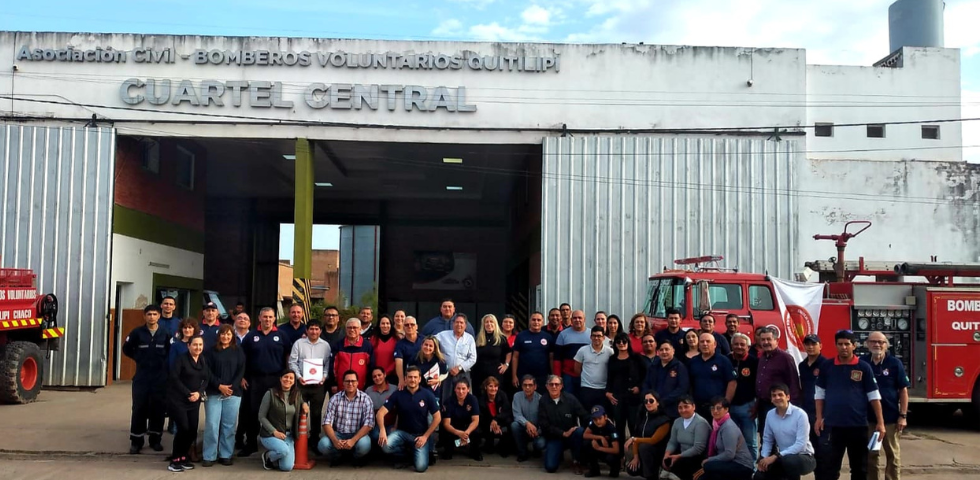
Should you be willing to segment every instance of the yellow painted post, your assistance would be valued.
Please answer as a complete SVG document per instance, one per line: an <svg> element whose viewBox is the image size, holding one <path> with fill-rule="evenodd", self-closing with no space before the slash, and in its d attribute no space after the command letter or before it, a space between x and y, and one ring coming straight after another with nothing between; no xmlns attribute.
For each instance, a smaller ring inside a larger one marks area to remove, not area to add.
<svg viewBox="0 0 980 480"><path fill-rule="evenodd" d="M294 258L293 273L294 279L302 279L302 285L308 286L311 275L313 211L314 181L313 144L307 139L300 138L296 140L295 156ZM306 319L310 316L308 297L308 291L304 298L300 298L298 304L303 305L306 310Z"/></svg>

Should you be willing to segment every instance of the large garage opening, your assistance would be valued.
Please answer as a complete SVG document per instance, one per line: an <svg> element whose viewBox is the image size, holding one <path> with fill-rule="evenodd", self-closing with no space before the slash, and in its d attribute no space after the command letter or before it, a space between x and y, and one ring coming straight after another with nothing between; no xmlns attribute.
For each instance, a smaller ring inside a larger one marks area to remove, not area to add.
<svg viewBox="0 0 980 480"><path fill-rule="evenodd" d="M533 290L540 282L541 146L314 141L314 224L344 225L359 250L366 248L366 236L375 235L377 296L381 313L402 309L422 323L439 314L439 303L448 296L473 323L483 314L514 314L523 322L533 302ZM204 290L216 292L226 306L241 302L252 312L263 306L275 306L279 292L279 225L294 222L295 140L182 138L168 140L205 162L204 242Z"/></svg>

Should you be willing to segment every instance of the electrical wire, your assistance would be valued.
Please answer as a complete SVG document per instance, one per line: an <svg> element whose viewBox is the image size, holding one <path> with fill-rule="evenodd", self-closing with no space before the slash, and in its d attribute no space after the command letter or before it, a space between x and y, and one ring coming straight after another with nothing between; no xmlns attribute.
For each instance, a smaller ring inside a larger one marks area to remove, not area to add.
<svg viewBox="0 0 980 480"><path fill-rule="evenodd" d="M861 94L847 95L827 94L834 97L834 101L737 101L686 99L673 100L660 98L643 98L638 95L631 95L626 98L611 96L599 96L594 93L608 94L613 92L604 90L504 89L493 87L467 87L467 100L479 104L573 105L578 106L693 107L728 108L760 107L765 108L898 108L953 107L980 105L980 102L962 102L955 96L921 97L926 98L949 98L949 102L927 101L867 101L863 103L844 100L848 98L866 98ZM0 73L0 77L7 76L42 80L46 79L117 86L131 76L89 75L58 73L6 72ZM564 96L522 96L480 95L483 90L490 91L502 90L515 91L541 91L551 93L581 92L588 93L588 97ZM282 84L282 92L300 94L305 93L309 83L277 82ZM681 94L730 96L743 94L736 92L650 92L643 93ZM214 77L180 78L153 77L157 80L169 80L175 86L183 80L194 81L214 80ZM787 94L752 93L757 95L780 96ZM421 85L430 89L440 85ZM891 98L879 96L867 96L871 98ZM915 96L897 96L896 98L907 98ZM805 98L813 95L799 94Z"/></svg>
<svg viewBox="0 0 980 480"><path fill-rule="evenodd" d="M619 129L597 128L529 127L497 127L431 126L382 124L362 124L350 122L328 122L324 121L221 114L201 112L184 112L133 107L114 106L65 101L45 100L19 97L14 95L0 95L0 99L6 99L24 102L139 112L206 118L220 118L241 121L245 124L263 124L305 126L388 129L399 130L444 130L493 131L562 132L583 133L594 132L621 133L634 132L667 132L706 133L749 132L760 134L772 134L779 130L786 130L778 133L788 135L794 130L798 131L816 128L819 125L792 125L758 126L666 128L629 128ZM900 121L880 121L864 123L834 123L832 128L865 127L872 125L898 125L955 123L980 121L980 117L924 119ZM153 119L138 119L138 123L154 123ZM125 119L116 119L112 122L127 122L133 120ZM200 123L185 119L185 123Z"/></svg>

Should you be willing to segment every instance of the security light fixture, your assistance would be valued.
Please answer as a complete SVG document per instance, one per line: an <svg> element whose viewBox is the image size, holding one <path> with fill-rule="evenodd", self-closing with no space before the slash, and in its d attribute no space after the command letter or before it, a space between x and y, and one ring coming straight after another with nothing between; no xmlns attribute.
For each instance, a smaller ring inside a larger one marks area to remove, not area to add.
<svg viewBox="0 0 980 480"><path fill-rule="evenodd" d="M283 157L284 159L289 160L295 160L296 158L296 156L292 154L284 154Z"/></svg>
<svg viewBox="0 0 980 480"><path fill-rule="evenodd" d="M460 186L446 186L446 190L453 191L462 191L464 187Z"/></svg>
<svg viewBox="0 0 980 480"><path fill-rule="evenodd" d="M332 187L333 185L332 183L326 182L315 182L315 186L318 187Z"/></svg>
<svg viewBox="0 0 980 480"><path fill-rule="evenodd" d="M463 163L463 159L461 158L443 158L443 163L450 164L461 164Z"/></svg>

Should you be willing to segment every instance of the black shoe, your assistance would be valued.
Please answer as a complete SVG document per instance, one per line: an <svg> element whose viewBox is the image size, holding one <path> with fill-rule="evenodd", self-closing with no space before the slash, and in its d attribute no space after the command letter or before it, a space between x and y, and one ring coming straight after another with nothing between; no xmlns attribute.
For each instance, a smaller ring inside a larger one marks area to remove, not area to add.
<svg viewBox="0 0 980 480"><path fill-rule="evenodd" d="M160 452L164 450L164 448L161 443L157 442L155 443L151 443L150 446L151 449L157 452Z"/></svg>
<svg viewBox="0 0 980 480"><path fill-rule="evenodd" d="M239 451L237 455L237 456L241 458L248 457L252 454L257 452L257 450L248 446L246 446L246 447Z"/></svg>
<svg viewBox="0 0 980 480"><path fill-rule="evenodd" d="M202 462L202 466L205 467L212 467L214 464L214 462L206 460L203 460Z"/></svg>
<svg viewBox="0 0 980 480"><path fill-rule="evenodd" d="M611 467L609 475L610 478L618 478L620 474L620 469L617 465L616 467Z"/></svg>
<svg viewBox="0 0 980 480"><path fill-rule="evenodd" d="M218 463L224 466L229 466L233 465L233 460L230 458L218 458Z"/></svg>
<svg viewBox="0 0 980 480"><path fill-rule="evenodd" d="M183 459L182 457L180 464L183 468L185 470L192 470L195 468L193 464L185 457Z"/></svg>
<svg viewBox="0 0 980 480"><path fill-rule="evenodd" d="M471 457L474 461L478 461L479 462L484 460L483 454L478 452L471 456Z"/></svg>
<svg viewBox="0 0 980 480"><path fill-rule="evenodd" d="M234 449L239 450L243 449L245 448L245 444L243 440L236 440L234 447Z"/></svg>
<svg viewBox="0 0 980 480"><path fill-rule="evenodd" d="M454 452L448 449L446 450L445 450L441 456L442 459L447 460L452 460L454 456ZM430 459L430 464L431 462L431 457Z"/></svg>
<svg viewBox="0 0 980 480"><path fill-rule="evenodd" d="M585 471L584 477L589 478L591 478L596 477L600 475L600 471L598 469L594 469L590 468L586 473Z"/></svg>
<svg viewBox="0 0 980 480"><path fill-rule="evenodd" d="M528 459L527 455L523 455L519 454L516 459L517 461L517 462L521 463L527 461Z"/></svg>
<svg viewBox="0 0 980 480"><path fill-rule="evenodd" d="M407 468L407 464L402 461L397 461L392 464L394 469L398 469L399 470Z"/></svg>
<svg viewBox="0 0 980 480"><path fill-rule="evenodd" d="M129 450L129 454L133 455L138 454L139 454L142 447L138 445L131 445L130 449Z"/></svg>
<svg viewBox="0 0 980 480"><path fill-rule="evenodd" d="M531 455L532 457L537 459L542 457L542 452L536 449L533 449Z"/></svg>
<svg viewBox="0 0 980 480"><path fill-rule="evenodd" d="M171 461L168 467L168 470L172 472L182 472L185 470L181 464L176 461Z"/></svg>
<svg viewBox="0 0 980 480"><path fill-rule="evenodd" d="M439 454L434 450L432 450L430 454L429 464L432 465L436 465L436 464L439 459ZM451 458L451 454L452 453L448 454L450 455L448 458Z"/></svg>
<svg viewBox="0 0 980 480"><path fill-rule="evenodd" d="M274 463L270 460L268 458L268 452L263 452L261 455L262 464L264 469L267 470L273 470L274 468Z"/></svg>

